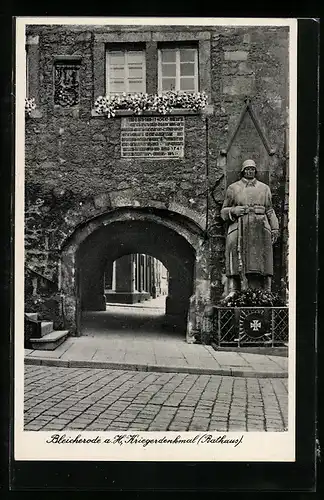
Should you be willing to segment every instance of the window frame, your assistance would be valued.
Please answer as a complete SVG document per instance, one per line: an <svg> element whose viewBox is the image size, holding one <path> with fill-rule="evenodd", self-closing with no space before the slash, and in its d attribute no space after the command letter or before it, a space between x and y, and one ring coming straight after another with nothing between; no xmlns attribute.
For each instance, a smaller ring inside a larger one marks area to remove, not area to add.
<svg viewBox="0 0 324 500"><path fill-rule="evenodd" d="M155 29L151 26L140 31L121 31L120 27L115 26L110 32L102 31L94 33L93 40L93 94L94 102L100 96L106 96L106 50L113 45L121 47L128 45L142 45L145 51L146 75L146 92L150 94L154 94L158 93L158 72L157 55L159 46L171 45L175 46L180 45L193 45L198 47L198 54L199 92L205 92L212 103L211 66L211 46L212 34L210 30L204 31L193 29L188 29L185 31L179 31L171 27L160 30ZM213 104L209 104L205 111L209 114L213 113ZM95 117L99 116L94 106L91 111L91 116ZM216 88L220 91L220 79L216 79Z"/></svg>
<svg viewBox="0 0 324 500"><path fill-rule="evenodd" d="M165 93L171 90L163 90L162 87L162 50L171 50L175 51L176 55L176 74L175 78L176 82L176 88L173 90L177 92L182 92L195 93L199 92L199 87L200 83L199 78L199 50L198 46L192 44L188 44L184 45L174 43L169 45L169 44L164 47L162 46L158 47L158 93ZM181 90L180 87L181 78L180 73L180 67L181 63L180 58L180 50L184 49L189 49L194 50L194 68L195 70L193 78L194 78L194 90Z"/></svg>
<svg viewBox="0 0 324 500"><path fill-rule="evenodd" d="M28 98L30 97L29 93L30 75L29 76L30 68L30 62L29 58L30 58L29 50L29 46L26 42L25 45L25 56L26 60L25 71L26 84L25 91L25 97Z"/></svg>
<svg viewBox="0 0 324 500"><path fill-rule="evenodd" d="M146 50L141 44L137 49L135 43L132 47L119 45L115 47L111 46L106 46L105 53L105 95L108 96L121 95L124 93L132 95L143 93L146 93ZM117 51L125 53L125 64L124 68L125 72L125 76L124 79L126 82L127 89L122 92L110 92L109 66L109 54L112 52L117 52ZM143 56L143 73L142 77L143 85L143 91L131 92L129 90L129 70L127 58L127 54L130 52L142 52Z"/></svg>
<svg viewBox="0 0 324 500"><path fill-rule="evenodd" d="M32 110L29 116L33 118L41 118L42 114L40 105L39 101L40 81L39 62L40 58L39 49L39 35L35 35L30 33L26 33L25 44L25 98L34 99L37 107L36 109Z"/></svg>
<svg viewBox="0 0 324 500"><path fill-rule="evenodd" d="M34 98L36 103L38 104L39 82L39 35L28 35L27 33L25 41L25 95L26 98Z"/></svg>

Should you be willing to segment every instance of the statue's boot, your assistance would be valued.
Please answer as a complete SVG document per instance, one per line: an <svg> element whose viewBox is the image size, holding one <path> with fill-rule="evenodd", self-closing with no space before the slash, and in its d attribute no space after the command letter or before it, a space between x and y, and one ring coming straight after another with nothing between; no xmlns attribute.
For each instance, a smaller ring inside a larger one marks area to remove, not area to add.
<svg viewBox="0 0 324 500"><path fill-rule="evenodd" d="M225 300L227 300L233 297L238 290L237 285L235 278L228 278L228 287L229 293L226 295Z"/></svg>
<svg viewBox="0 0 324 500"><path fill-rule="evenodd" d="M270 276L266 276L265 279L265 290L271 292L272 284L272 277Z"/></svg>

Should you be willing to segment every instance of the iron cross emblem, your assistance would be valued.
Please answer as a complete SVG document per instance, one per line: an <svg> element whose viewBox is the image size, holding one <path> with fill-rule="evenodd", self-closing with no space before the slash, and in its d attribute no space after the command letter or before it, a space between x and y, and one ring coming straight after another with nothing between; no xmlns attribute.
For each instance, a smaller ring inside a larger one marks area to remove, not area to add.
<svg viewBox="0 0 324 500"><path fill-rule="evenodd" d="M254 320L250 322L250 327L252 330L258 332L262 325L260 321L256 319L254 319Z"/></svg>

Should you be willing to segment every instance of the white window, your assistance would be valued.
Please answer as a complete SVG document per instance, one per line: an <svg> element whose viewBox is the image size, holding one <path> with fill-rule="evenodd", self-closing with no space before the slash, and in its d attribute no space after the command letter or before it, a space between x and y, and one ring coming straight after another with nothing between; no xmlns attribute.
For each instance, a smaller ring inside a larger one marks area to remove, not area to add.
<svg viewBox="0 0 324 500"><path fill-rule="evenodd" d="M176 48L163 48L159 49L158 68L159 83L158 88L159 92L165 92L171 90L189 92L198 92L198 52L196 48L192 47L178 47Z"/></svg>
<svg viewBox="0 0 324 500"><path fill-rule="evenodd" d="M106 89L107 95L127 93L145 93L146 89L145 58L145 50L108 50L106 54Z"/></svg>

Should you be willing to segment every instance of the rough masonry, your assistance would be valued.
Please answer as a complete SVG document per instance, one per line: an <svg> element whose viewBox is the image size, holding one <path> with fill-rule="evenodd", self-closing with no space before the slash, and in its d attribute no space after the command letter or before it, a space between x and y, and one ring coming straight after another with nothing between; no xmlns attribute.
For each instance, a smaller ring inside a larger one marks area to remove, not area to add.
<svg viewBox="0 0 324 500"><path fill-rule="evenodd" d="M164 262L181 262L183 254L187 256L179 275L190 272L186 295L188 317L189 341L203 329L203 310L211 303L217 303L224 291L224 228L220 218L220 210L226 187L237 175L242 161L252 156L260 168L261 176L270 184L275 208L281 223L281 237L274 249L276 274L273 287L279 291L286 273L287 235L287 208L285 203L288 183L286 172L288 155L286 136L288 109L288 29L277 27L179 27L171 30L166 26L30 26L27 30L26 47L29 60L28 95L35 98L38 109L26 119L25 136L26 266L35 278L40 275L45 282L45 293L27 286L26 301L28 309L38 310L45 301L52 300L50 310L43 309L43 315L51 315L54 309L57 323L67 324L76 335L82 290L78 281L79 263L84 257L84 245L91 247L95 256L94 241L102 251L99 260L112 249L103 242L115 238L116 255L122 256L122 240L115 230L117 224L123 224L123 234L131 233L134 220L142 225L131 251L135 253L145 249L145 230L161 236L161 242L152 241L146 244L146 250L157 254L165 236ZM94 100L101 95L105 95L105 47L109 44L141 43L145 47L147 92L157 93L158 51L160 43L174 44L190 42L197 45L199 53L199 87L209 96L209 105L205 112L184 112L177 115L177 121L183 124L183 146L179 143L180 152L158 157L127 157L125 146L127 116L103 117L94 113ZM64 63L73 82L73 91L67 98L59 84ZM100 272L92 258L84 265L94 272ZM245 106L248 98L258 123L254 121ZM183 299L175 291L174 304ZM180 282L173 287L180 289Z"/></svg>

